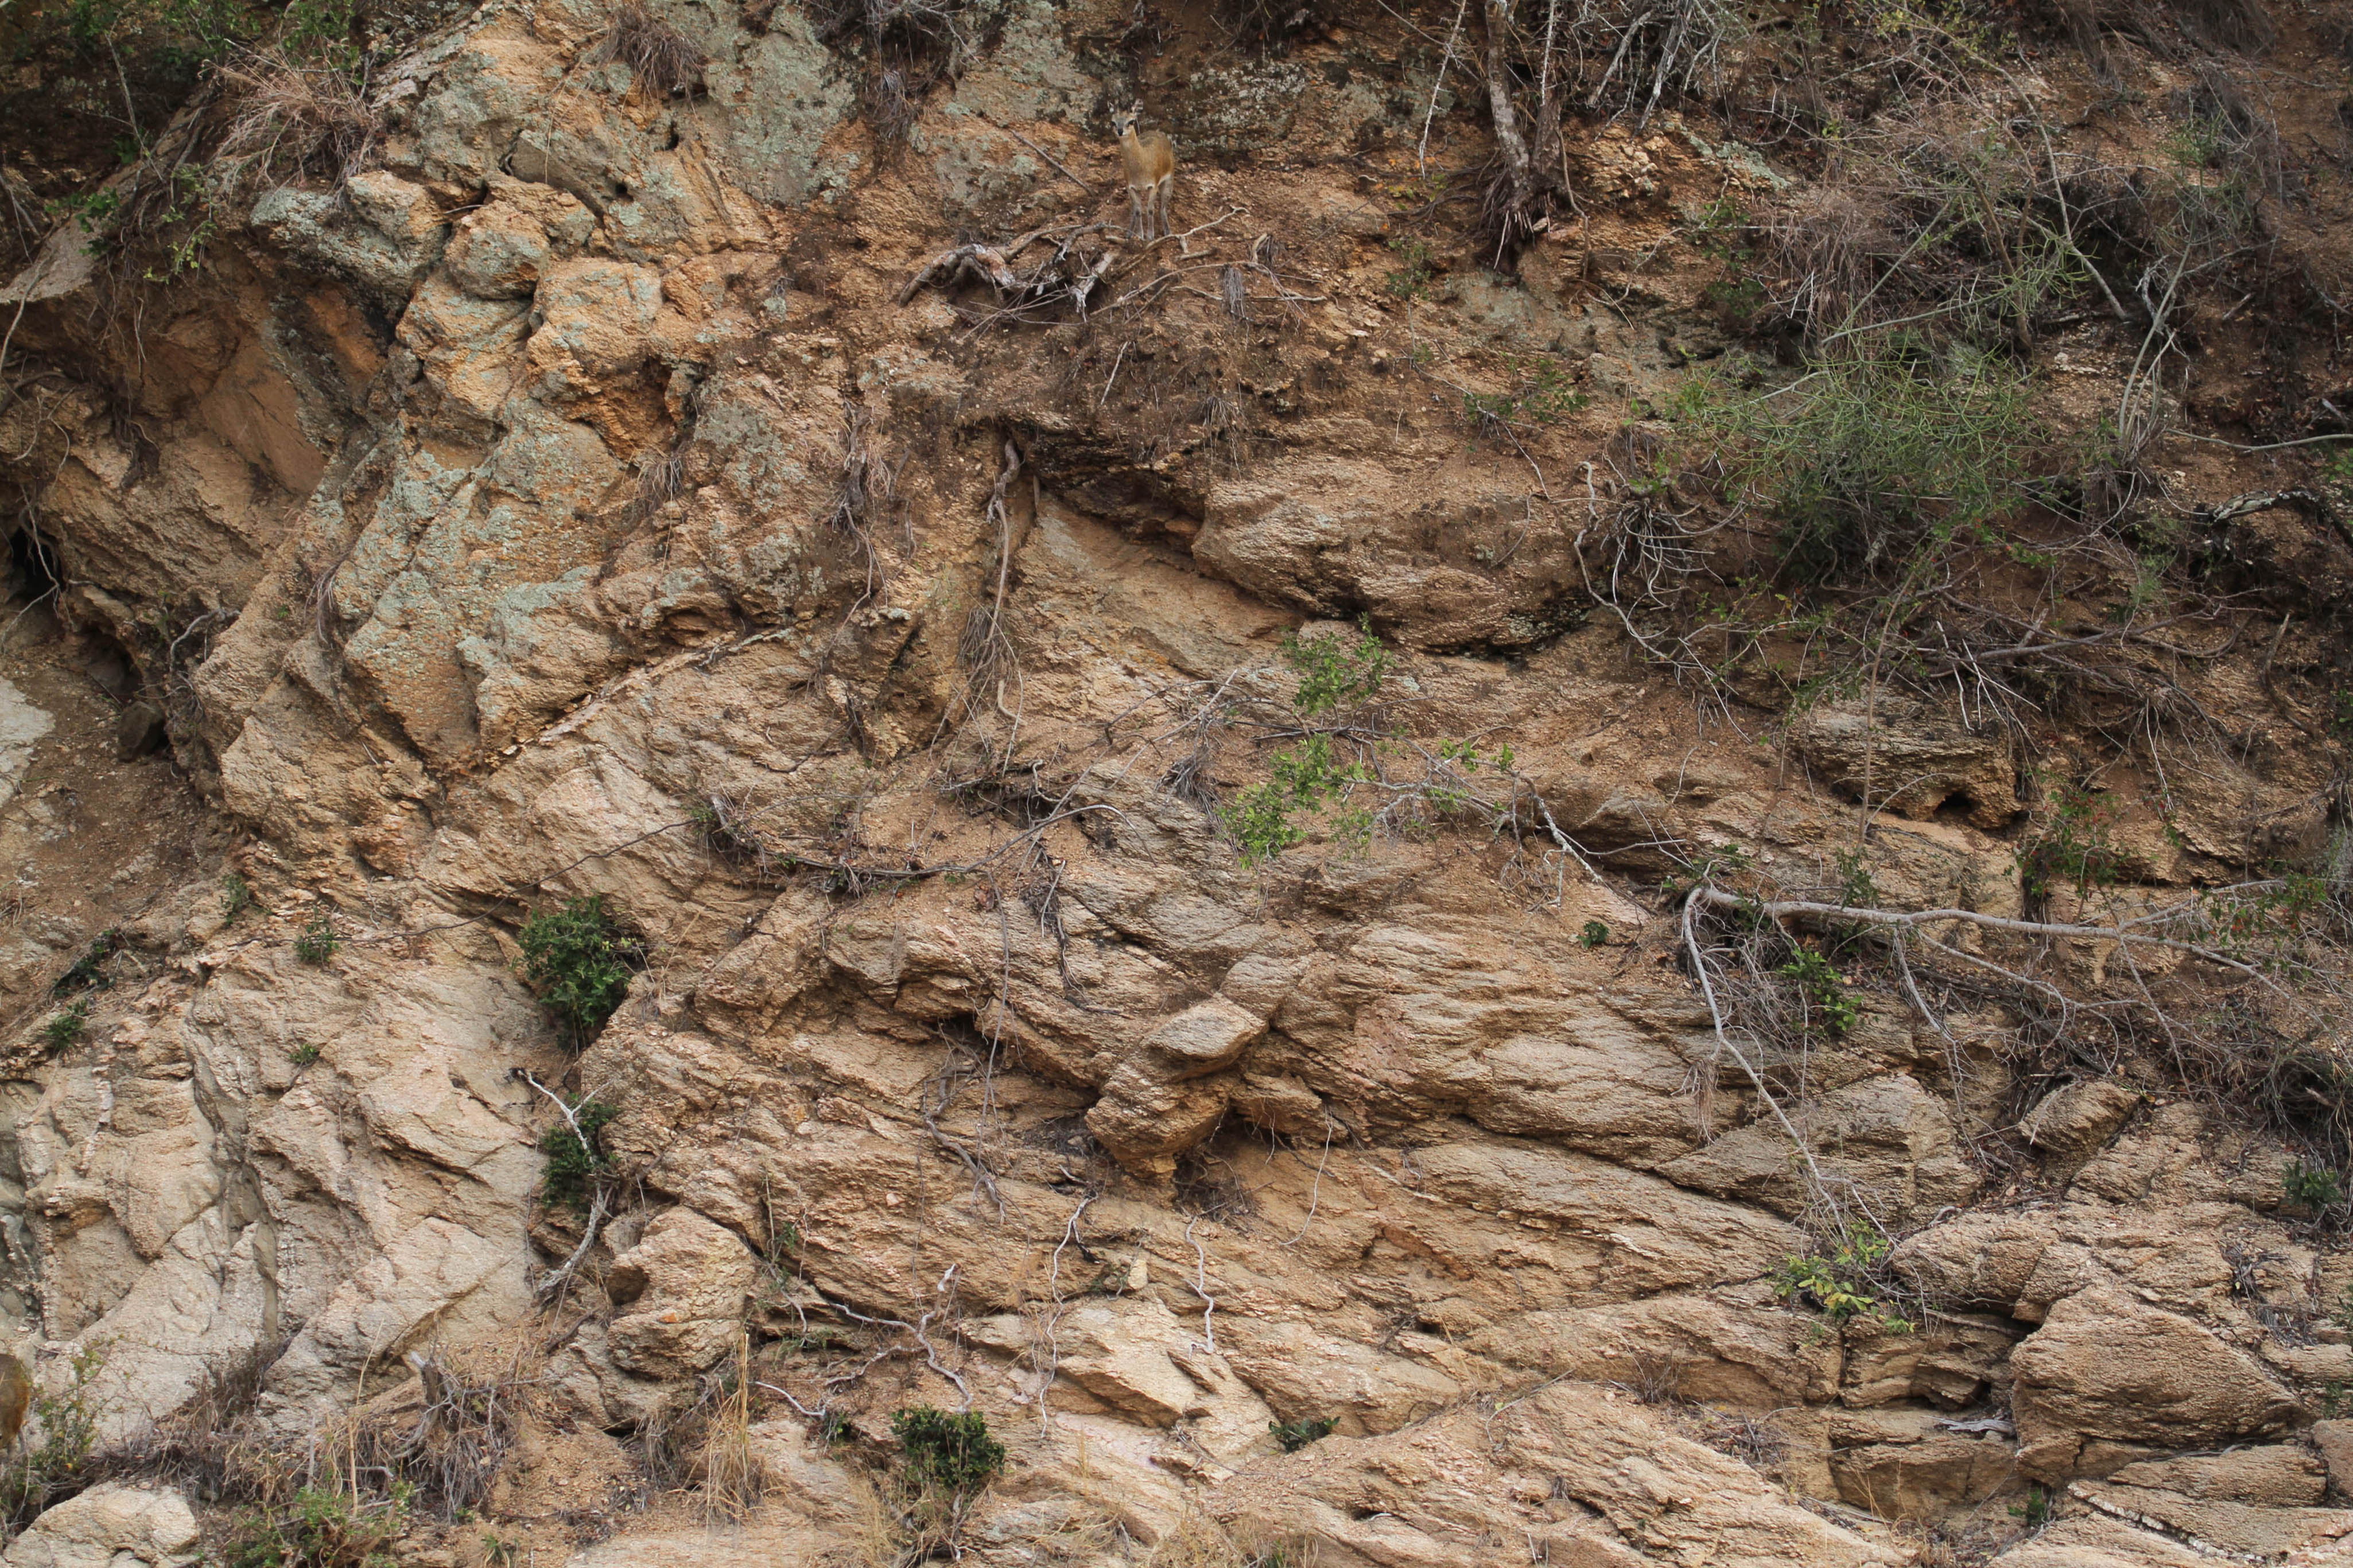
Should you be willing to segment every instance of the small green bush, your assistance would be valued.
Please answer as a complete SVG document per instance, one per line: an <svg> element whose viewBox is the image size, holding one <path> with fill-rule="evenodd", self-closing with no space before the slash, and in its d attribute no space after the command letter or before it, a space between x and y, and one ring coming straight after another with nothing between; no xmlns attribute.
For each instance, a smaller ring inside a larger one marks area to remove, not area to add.
<svg viewBox="0 0 2353 1568"><path fill-rule="evenodd" d="M234 1521L222 1559L227 1568L396 1568L396 1542L407 1528L408 1508L405 1497L355 1503L347 1494L324 1488L308 1487L297 1490L290 1505L276 1509L247 1509Z"/></svg>
<svg viewBox="0 0 2353 1568"><path fill-rule="evenodd" d="M1720 460L1737 494L1757 503L1778 522L1777 551L1785 578L1806 586L1913 569L1922 561L1921 546L1982 531L2023 503L2024 455L2032 449L2023 380L1990 358L1955 347L1940 352L1898 334L1868 357L1819 360L1787 386L1757 395L1740 395L1704 378L1694 379L1679 395L1676 419Z"/></svg>
<svg viewBox="0 0 2353 1568"><path fill-rule="evenodd" d="M1916 1325L1882 1307L1876 1277L1893 1245L1869 1225L1857 1222L1833 1249L1806 1257L1790 1256L1770 1279L1780 1298L1807 1304L1831 1321L1841 1324L1859 1319L1889 1333L1909 1333Z"/></svg>
<svg viewBox="0 0 2353 1568"><path fill-rule="evenodd" d="M1610 936L1610 928L1604 922L1598 920L1589 920L1583 924L1578 940L1583 946L1588 949L1596 949L1606 945Z"/></svg>
<svg viewBox="0 0 2353 1568"><path fill-rule="evenodd" d="M290 1049L289 1053L290 1058L298 1068L307 1068L320 1060L322 1053L322 1047L315 1043L306 1042Z"/></svg>
<svg viewBox="0 0 2353 1568"><path fill-rule="evenodd" d="M915 1485L959 1494L976 1490L1002 1470L1006 1455L1002 1445L988 1436L985 1417L976 1411L954 1415L927 1405L902 1409L892 1414L892 1427L902 1448L902 1469Z"/></svg>
<svg viewBox="0 0 2353 1568"><path fill-rule="evenodd" d="M63 1050L75 1043L83 1032L90 1009L88 998L80 998L52 1015L40 1028L41 1037L52 1050Z"/></svg>
<svg viewBox="0 0 2353 1568"><path fill-rule="evenodd" d="M233 921L240 914L253 907L255 901L250 884L240 875L232 871L223 876L222 882L222 912L225 920Z"/></svg>
<svg viewBox="0 0 2353 1568"><path fill-rule="evenodd" d="M8 1535L23 1529L53 1501L83 1489L97 1440L100 1413L93 1401L90 1385L104 1363L104 1353L97 1347L87 1347L71 1357L72 1382L58 1393L43 1394L33 1401L27 1428L40 1433L39 1445L21 1444L0 1471L0 1526Z"/></svg>
<svg viewBox="0 0 2353 1568"><path fill-rule="evenodd" d="M1330 1435L1336 1428L1336 1420L1328 1416L1270 1422L1270 1430L1285 1453L1294 1452Z"/></svg>
<svg viewBox="0 0 2353 1568"><path fill-rule="evenodd" d="M1378 694L1394 664L1394 657L1365 623L1354 641L1337 634L1303 639L1294 632L1285 634L1281 643L1282 657L1300 679L1293 707L1302 716L1314 716L1359 705Z"/></svg>
<svg viewBox="0 0 2353 1568"><path fill-rule="evenodd" d="M539 1149L548 1157L542 1187L548 1202L587 1207L596 1178L611 1163L600 1139L601 1131L618 1116L617 1107L594 1100L582 1100L572 1105L573 1118L579 1125L578 1136L568 1122L559 1121L546 1130L539 1142Z"/></svg>
<svg viewBox="0 0 2353 1568"><path fill-rule="evenodd" d="M1861 1019L1860 1005L1847 990L1842 977L1830 959L1810 948L1799 948L1788 963L1782 965L1778 973L1793 981L1807 1005L1809 1025L1834 1038L1845 1036Z"/></svg>
<svg viewBox="0 0 2353 1568"><path fill-rule="evenodd" d="M2307 1163L2299 1159L2291 1161L2283 1168L2283 1193L2287 1205L2316 1215L2343 1205L2345 1193L2341 1178L2336 1171L2326 1166Z"/></svg>
<svg viewBox="0 0 2353 1568"><path fill-rule="evenodd" d="M584 1049L624 999L638 952L638 945L617 931L598 895L567 901L561 910L538 913L526 920L518 935L524 956L522 973L553 1014L572 1047Z"/></svg>
<svg viewBox="0 0 2353 1568"><path fill-rule="evenodd" d="M342 942L334 928L331 912L322 910L310 920L297 935L293 943L294 955L303 963L315 966L326 963L341 947Z"/></svg>

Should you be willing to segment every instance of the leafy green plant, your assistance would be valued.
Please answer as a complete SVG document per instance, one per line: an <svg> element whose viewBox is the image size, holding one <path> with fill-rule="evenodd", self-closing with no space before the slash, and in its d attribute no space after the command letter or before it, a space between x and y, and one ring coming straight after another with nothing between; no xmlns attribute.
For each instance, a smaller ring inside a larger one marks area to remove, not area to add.
<svg viewBox="0 0 2353 1568"><path fill-rule="evenodd" d="M974 1492L1002 1470L1006 1456L1003 1445L988 1436L985 1417L978 1412L950 1414L926 1405L899 1410L892 1416L892 1427L902 1447L902 1464L908 1479L918 1487L935 1488L955 1495Z"/></svg>
<svg viewBox="0 0 2353 1568"><path fill-rule="evenodd" d="M28 1426L41 1434L38 1446L22 1445L0 1472L0 1521L13 1532L25 1527L57 1498L81 1489L96 1445L100 1417L90 1386L106 1361L103 1347L87 1344L70 1359L71 1381L59 1391L32 1400Z"/></svg>
<svg viewBox="0 0 2353 1568"><path fill-rule="evenodd" d="M1483 431L1489 425L1555 425L1570 413L1585 407L1591 401L1557 361L1547 356L1515 363L1513 385L1505 392L1488 394L1468 391L1463 394L1463 416Z"/></svg>
<svg viewBox="0 0 2353 1568"><path fill-rule="evenodd" d="M1760 395L1738 395L1714 377L1695 377L1680 388L1672 411L1687 437L1707 449L1737 496L1755 504L1778 523L1776 548L1783 575L1793 584L1814 585L1851 577L1873 578L1919 565L1922 545L1983 531L2023 502L2023 455L2030 447L2025 383L1990 359L1957 347L1936 353L1916 341L1899 339L1861 357L1818 360L1788 384Z"/></svg>
<svg viewBox="0 0 2353 1568"><path fill-rule="evenodd" d="M547 1158L542 1186L548 1202L587 1207L596 1178L610 1165L610 1159L602 1143L600 1132L618 1116L618 1108L603 1102L584 1099L571 1103L572 1122L560 1121L543 1132L537 1146ZM576 1135L572 1123L579 1125Z"/></svg>
<svg viewBox="0 0 2353 1568"><path fill-rule="evenodd" d="M2021 1520L2029 1531L2039 1530L2051 1521L2052 1515L2052 1506L2049 1490L2039 1485L2030 1485L2021 1503L2009 1505L2008 1511L2010 1517Z"/></svg>
<svg viewBox="0 0 2353 1568"><path fill-rule="evenodd" d="M1847 990L1843 978L1834 964L1821 953L1810 948L1799 947L1788 963L1780 966L1778 973L1792 981L1806 1005L1808 1024L1834 1038L1846 1035L1861 1018L1860 1005Z"/></svg>
<svg viewBox="0 0 2353 1568"><path fill-rule="evenodd" d="M1295 632L1286 632L1281 643L1282 658L1299 678L1293 706L1301 716L1313 717L1360 705L1378 694L1393 668L1394 657L1366 624L1361 624L1354 641L1338 633L1303 639Z"/></svg>
<svg viewBox="0 0 2353 1568"><path fill-rule="evenodd" d="M308 1068L322 1059L322 1048L315 1043L306 1042L291 1048L289 1052L289 1058L297 1068Z"/></svg>
<svg viewBox="0 0 2353 1568"><path fill-rule="evenodd" d="M1889 1333L1908 1333L1916 1326L1912 1321L1883 1308L1876 1275L1891 1249L1891 1243L1870 1226L1859 1222L1850 1226L1832 1249L1804 1256L1790 1255L1770 1278L1780 1298L1807 1305L1835 1324L1858 1319Z"/></svg>
<svg viewBox="0 0 2353 1568"><path fill-rule="evenodd" d="M1607 944L1610 936L1610 928L1604 922L1598 920L1588 920L1583 925L1578 937L1581 945L1588 949L1596 949Z"/></svg>
<svg viewBox="0 0 2353 1568"><path fill-rule="evenodd" d="M1336 1427L1336 1420L1329 1417L1309 1417L1288 1421L1270 1422L1270 1430L1284 1452L1294 1452L1330 1435Z"/></svg>
<svg viewBox="0 0 2353 1568"><path fill-rule="evenodd" d="M2295 1159L2289 1162L2283 1167L2282 1183L2285 1205L2316 1215L2340 1206L2346 1201L2344 1184L2338 1173L2328 1167Z"/></svg>
<svg viewBox="0 0 2353 1568"><path fill-rule="evenodd" d="M405 1487L396 1488L391 1498L356 1501L343 1491L322 1487L303 1487L281 1508L249 1508L239 1514L231 1526L223 1560L227 1568L396 1568L395 1545L408 1527L409 1506Z"/></svg>
<svg viewBox="0 0 2353 1568"><path fill-rule="evenodd" d="M40 1027L39 1035L52 1050L63 1050L74 1044L83 1032L90 1010L90 1001L84 996L54 1013Z"/></svg>
<svg viewBox="0 0 2353 1568"><path fill-rule="evenodd" d="M254 906L255 900L250 885L241 874L232 871L224 875L222 881L222 913L225 920L231 921Z"/></svg>
<svg viewBox="0 0 2353 1568"><path fill-rule="evenodd" d="M535 914L523 922L518 939L523 953L522 975L541 997L575 1048L585 1048L624 999L639 951L638 944L618 931L606 910L602 895L569 900L560 910Z"/></svg>
<svg viewBox="0 0 2353 1568"><path fill-rule="evenodd" d="M314 966L325 964L342 946L342 941L335 930L331 912L322 910L304 924L293 942L293 952L299 962Z"/></svg>

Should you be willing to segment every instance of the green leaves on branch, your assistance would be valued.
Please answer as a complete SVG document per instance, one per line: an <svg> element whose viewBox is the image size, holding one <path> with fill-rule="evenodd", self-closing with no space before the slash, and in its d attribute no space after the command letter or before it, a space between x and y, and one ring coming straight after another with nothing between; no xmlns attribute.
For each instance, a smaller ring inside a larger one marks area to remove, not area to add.
<svg viewBox="0 0 2353 1568"><path fill-rule="evenodd" d="M602 1143L601 1132L619 1113L615 1106L585 1099L571 1104L571 1120L550 1126L542 1135L538 1147L547 1158L542 1186L548 1202L587 1207L597 1178L610 1164L610 1159Z"/></svg>
<svg viewBox="0 0 2353 1568"><path fill-rule="evenodd" d="M976 1412L952 1414L924 1405L899 1410L892 1416L892 1427L902 1447L902 1463L908 1479L921 1488L959 1495L976 1491L1003 1469L1006 1455L1003 1445L988 1436L985 1416Z"/></svg>
<svg viewBox="0 0 2353 1568"><path fill-rule="evenodd" d="M1859 1320L1883 1331L1899 1334L1912 1332L1916 1325L1881 1304L1884 1291L1876 1279L1893 1245L1867 1224L1852 1224L1833 1249L1806 1257L1791 1256L1770 1277L1776 1291L1782 1299L1811 1308L1831 1322L1841 1324Z"/></svg>
<svg viewBox="0 0 2353 1568"><path fill-rule="evenodd" d="M1507 746L1490 757L1467 740L1419 749L1366 710L1379 697L1394 668L1394 655L1364 626L1355 637L1333 633L1313 637L1285 635L1282 656L1299 679L1291 710L1299 722L1296 742L1271 753L1268 781L1241 794L1221 814L1246 865L1262 865L1308 839L1304 817L1323 816L1327 836L1345 845L1362 846L1379 824L1408 809L1440 815L1475 804L1465 781L1485 765L1507 772L1512 759ZM1424 766L1420 780L1392 778L1384 763L1417 752Z"/></svg>
<svg viewBox="0 0 2353 1568"><path fill-rule="evenodd" d="M1811 948L1799 947L1778 973L1792 981L1805 1004L1807 1025L1834 1038L1844 1037L1861 1019L1861 1006L1847 989L1843 976L1828 958Z"/></svg>
<svg viewBox="0 0 2353 1568"><path fill-rule="evenodd" d="M1869 353L1818 361L1787 387L1740 396L1711 378L1694 378L1683 387L1673 412L1687 432L1712 448L1736 497L1756 505L1777 522L1776 549L1785 577L1806 585L1913 567L1923 544L1942 544L1962 535L1990 543L1993 523L2023 501L2024 456L2031 449L2026 377L1962 345L1935 353L1915 339L1879 341Z"/></svg>
<svg viewBox="0 0 2353 1568"><path fill-rule="evenodd" d="M599 896L566 901L561 910L538 913L524 921L517 938L524 954L521 973L555 1018L574 1049L584 1049L619 1005L642 956L641 945L617 930Z"/></svg>

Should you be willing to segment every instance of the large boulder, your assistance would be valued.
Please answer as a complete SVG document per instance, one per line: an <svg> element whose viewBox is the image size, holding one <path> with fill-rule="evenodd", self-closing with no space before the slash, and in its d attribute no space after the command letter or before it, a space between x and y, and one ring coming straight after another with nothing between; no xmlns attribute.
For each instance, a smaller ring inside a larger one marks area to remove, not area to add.
<svg viewBox="0 0 2353 1568"><path fill-rule="evenodd" d="M2286 1429L2299 1408L2256 1359L2193 1321L2101 1286L2054 1304L2042 1328L2021 1345L2011 1359L2021 1465L2032 1473L2053 1477L2076 1474L2147 1448L2175 1449L2225 1443Z"/></svg>
<svg viewBox="0 0 2353 1568"><path fill-rule="evenodd" d="M199 1562L200 1531L187 1501L175 1490L103 1482L43 1512L0 1558L10 1568L180 1568Z"/></svg>

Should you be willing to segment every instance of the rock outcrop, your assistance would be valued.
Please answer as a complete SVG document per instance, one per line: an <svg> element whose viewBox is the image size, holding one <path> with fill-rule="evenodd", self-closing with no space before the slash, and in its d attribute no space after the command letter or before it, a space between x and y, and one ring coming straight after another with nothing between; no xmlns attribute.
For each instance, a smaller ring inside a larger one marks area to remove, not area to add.
<svg viewBox="0 0 2353 1568"><path fill-rule="evenodd" d="M551 0L438 25L367 88L381 138L367 167L242 187L193 278L126 284L59 230L0 296L31 389L0 403L0 472L37 519L0 654L0 859L20 866L0 985L14 1021L0 1175L0 1322L37 1349L51 1426L79 1411L115 1475L217 1417L307 1478L357 1487L364 1434L400 1426L396 1465L438 1454L432 1505L549 1563L827 1561L930 1506L891 1498L894 1413L980 1412L1009 1450L1004 1479L953 1521L985 1562L1395 1564L1904 1563L1948 1527L2014 1568L2312 1554L2353 1533L2353 1443L2331 1404L2353 1376L2331 1205L2282 1189L2312 1150L2223 1107L2109 1007L2083 1053L2030 1001L2113 968L2148 994L2183 959L2052 937L2026 990L1938 991L1832 924L1740 973L1804 1016L1776 1037L1725 1020L1679 898L1729 868L1832 899L2017 918L2129 880L2119 920L2238 867L2324 845L2339 763L2248 736L2035 888L2035 768L2062 741L1919 697L1827 695L1790 715L1786 758L1690 701L1586 571L1604 469L1642 438L1564 393L1539 432L1428 370L1546 351L1597 393L1663 401L1673 363L1723 344L1692 258L1630 326L1609 272L1681 232L1665 199L1771 184L1691 123L1589 134L1569 156L1603 229L1528 233L1514 275L1435 282L1353 169L1437 112L1440 62L1371 56L1340 26L1303 51L1164 81L1198 214L1176 258L1093 226L1099 111L1136 87L1145 11L1008 4L894 130L877 116L907 82L813 9L652 6L701 75L670 94L634 80L603 4ZM5 1552L11 1568L195 1562L199 1522L180 1493L105 1479L53 1506ZM609 1019L553 1010L518 940L525 920L590 901L631 974ZM2178 712L2261 701L2273 675L2221 652L2171 676ZM1100 294L987 283L1060 246ZM1318 707L1303 638L1366 687ZM690 1485L732 1522L714 1533L647 1500ZM474 1547L418 1515L402 1550L424 1563ZM1978 933L1950 934L1957 973L2006 973Z"/></svg>

